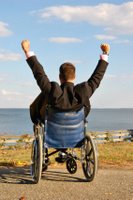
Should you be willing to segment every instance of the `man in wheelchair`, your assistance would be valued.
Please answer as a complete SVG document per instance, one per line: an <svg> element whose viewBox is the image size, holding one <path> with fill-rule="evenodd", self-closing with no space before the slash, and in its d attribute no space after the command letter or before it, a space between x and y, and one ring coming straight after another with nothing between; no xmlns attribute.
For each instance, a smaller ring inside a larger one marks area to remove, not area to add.
<svg viewBox="0 0 133 200"><path fill-rule="evenodd" d="M99 87L101 81L106 71L108 64L108 58L110 47L108 44L103 44L99 47L101 47L102 53L95 69L91 76L88 80L78 84L74 86L74 82L76 75L76 71L75 66L71 63L67 62L62 64L59 69L59 75L60 85L56 82L50 81L44 70L42 66L35 55L34 52L30 51L30 41L24 39L21 44L23 50L26 56L26 60L31 69L39 87L40 87L41 92L40 94L31 105L30 108L31 119L34 124L38 124L38 119L44 123L44 117L46 112L46 108L50 106L50 110L57 112L68 112L75 111L73 112L80 111L83 107L84 111L84 118L86 118L90 111L90 98L93 94L95 90ZM61 162L64 158L66 149L63 149L59 154L57 161ZM48 162L49 164L49 159Z"/></svg>

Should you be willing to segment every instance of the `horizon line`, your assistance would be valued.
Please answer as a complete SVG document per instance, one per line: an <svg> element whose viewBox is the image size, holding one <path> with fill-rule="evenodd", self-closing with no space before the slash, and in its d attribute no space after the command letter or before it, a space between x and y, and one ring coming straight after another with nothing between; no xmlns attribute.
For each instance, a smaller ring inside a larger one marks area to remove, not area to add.
<svg viewBox="0 0 133 200"><path fill-rule="evenodd" d="M91 110L94 109L133 109L133 107L92 107ZM0 107L0 109L30 109L27 107Z"/></svg>

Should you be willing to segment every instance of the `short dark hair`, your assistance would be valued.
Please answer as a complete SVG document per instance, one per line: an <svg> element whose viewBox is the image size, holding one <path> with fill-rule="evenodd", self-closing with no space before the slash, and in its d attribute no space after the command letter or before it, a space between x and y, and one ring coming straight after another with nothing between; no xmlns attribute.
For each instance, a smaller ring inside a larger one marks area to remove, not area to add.
<svg viewBox="0 0 133 200"><path fill-rule="evenodd" d="M70 79L74 79L75 77L75 71L76 71L75 67L72 63L66 62L67 63L63 63L60 67L59 69L60 75L60 77L65 81L69 80Z"/></svg>

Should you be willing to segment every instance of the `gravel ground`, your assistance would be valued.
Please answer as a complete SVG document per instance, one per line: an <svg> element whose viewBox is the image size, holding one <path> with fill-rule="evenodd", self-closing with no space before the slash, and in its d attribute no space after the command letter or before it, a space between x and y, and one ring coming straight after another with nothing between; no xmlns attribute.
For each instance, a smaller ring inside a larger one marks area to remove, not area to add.
<svg viewBox="0 0 133 200"><path fill-rule="evenodd" d="M37 184L33 184L31 177L29 173L29 168L0 168L0 200L19 200L23 195L25 198L25 200L133 200L133 171L131 170L102 169L98 170L98 172L95 178L92 182L86 182L81 168L74 175L70 175L65 168L61 169L57 168L49 168L48 171L43 174L41 181Z"/></svg>

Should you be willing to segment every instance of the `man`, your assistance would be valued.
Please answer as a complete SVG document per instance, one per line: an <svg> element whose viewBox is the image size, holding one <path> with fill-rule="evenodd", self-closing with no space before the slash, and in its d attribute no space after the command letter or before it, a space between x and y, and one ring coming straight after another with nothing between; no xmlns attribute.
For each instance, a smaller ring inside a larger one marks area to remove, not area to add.
<svg viewBox="0 0 133 200"><path fill-rule="evenodd" d="M102 55L100 55L100 59L93 73L90 78L86 81L76 85L74 85L75 75L75 70L76 72L75 66L71 63L65 63L60 66L59 73L59 77L61 85L60 85L56 82L51 82L48 78L42 66L37 59L37 58L34 53L30 51L30 42L27 40L23 40L21 44L22 48L25 53L27 60L27 62L31 69L39 87L40 87L41 91L41 93L36 99L30 107L31 114L31 118L34 124L35 122L36 124L37 118L44 119L44 114L46 107L46 105L50 105L54 110L63 111L77 111L84 107L85 117L89 114L90 110L90 103L89 99L93 94L97 87L98 88L101 81L105 73L106 69L108 65L108 57L110 49L110 46L107 44L103 44L101 45Z"/></svg>
<svg viewBox="0 0 133 200"><path fill-rule="evenodd" d="M89 114L90 108L90 103L89 99L97 88L98 88L101 81L108 65L108 55L111 47L107 44L102 44L101 49L103 52L93 73L90 78L86 81L76 85L74 85L75 75L75 70L76 72L75 66L71 63L64 63L60 66L59 71L59 77L61 85L56 82L51 82L48 78L43 68L37 59L34 53L30 51L30 42L27 40L23 40L21 44L23 50L24 50L27 60L27 62L30 67L37 82L37 83L41 90L41 94L37 97L30 107L31 118L33 123L37 123L39 118L44 123L45 112L47 105L53 109L57 111L77 111L84 107L85 118ZM58 158L57 156L56 161L60 162L64 161L64 155L63 151L66 151L62 149ZM46 149L46 159L45 163L43 167L43 171L46 170L49 163L48 153Z"/></svg>

